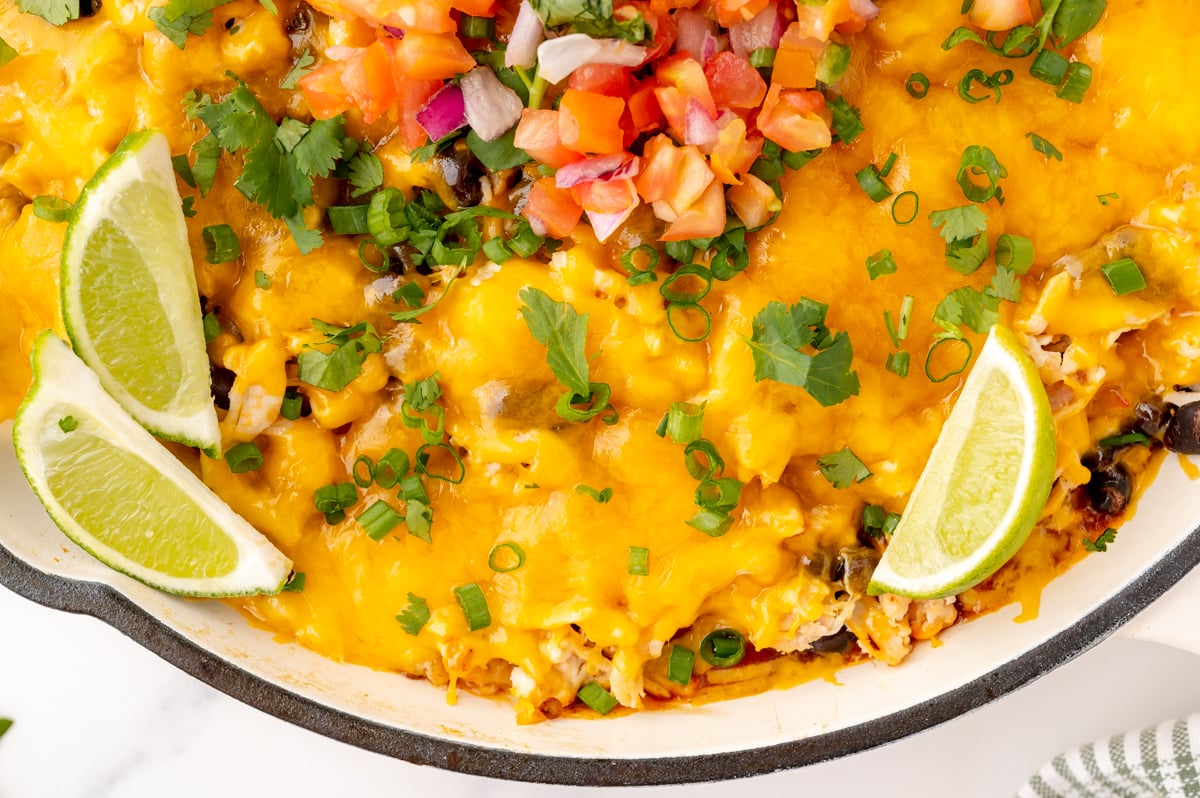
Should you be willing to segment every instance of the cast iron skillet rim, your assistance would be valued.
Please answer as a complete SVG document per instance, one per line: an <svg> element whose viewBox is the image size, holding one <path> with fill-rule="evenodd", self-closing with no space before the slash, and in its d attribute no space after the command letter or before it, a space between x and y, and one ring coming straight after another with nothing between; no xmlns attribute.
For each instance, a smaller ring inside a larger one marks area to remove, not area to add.
<svg viewBox="0 0 1200 798"><path fill-rule="evenodd" d="M192 643L108 586L49 575L33 568L0 546L0 583L26 598L54 609L94 616L187 673L246 704L319 734L391 757L472 775L538 783L599 786L677 784L747 777L813 764L864 751L905 737L969 712L1018 688L1074 658L1117 629L1186 575L1200 560L1200 527L1196 527L1175 547L1138 576L1125 589L1046 642L969 683L910 708L855 726L804 739L761 748L715 755L642 759L586 759L527 754L442 740L364 720L300 696L256 676Z"/></svg>

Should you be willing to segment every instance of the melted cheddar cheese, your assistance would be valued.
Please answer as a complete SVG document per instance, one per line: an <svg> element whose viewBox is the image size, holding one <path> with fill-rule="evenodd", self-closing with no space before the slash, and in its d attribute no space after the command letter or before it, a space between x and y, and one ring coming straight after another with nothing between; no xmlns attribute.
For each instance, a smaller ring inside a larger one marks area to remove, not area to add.
<svg viewBox="0 0 1200 798"><path fill-rule="evenodd" d="M522 721L557 714L587 681L599 681L630 708L741 680L760 688L826 672L832 659L811 652L811 643L849 628L862 654L892 664L955 620L1019 599L1034 611L1039 587L1083 554L1081 538L1098 524L1077 501L1097 439L1120 429L1136 403L1200 380L1200 289L1195 270L1200 211L1179 168L1200 159L1192 78L1200 68L1200 34L1179 22L1197 3L1112 2L1101 25L1074 48L1096 71L1086 102L1072 105L1021 71L998 103L967 104L954 90L962 73L977 66L989 74L1012 65L969 45L942 51L944 35L959 24L958 3L892 0L856 42L854 64L841 89L861 109L866 132L787 177L780 220L753 239L751 268L707 295L712 332L704 343L685 343L670 331L657 283L631 287L618 267L622 249L582 236L544 262L478 263L450 289L433 276L417 278L439 305L414 326L389 320L395 277L364 270L354 241L328 234L323 248L301 257L285 227L235 190L227 167L188 221L199 290L225 323L209 352L214 364L236 374L221 427L225 445L255 439L265 458L259 471L233 475L223 460L199 460L203 480L286 553L306 576L304 591L234 600L255 623L335 659L513 697ZM38 329L58 327L57 264L64 227L34 217L29 199L50 194L71 200L128 131L157 127L182 154L206 131L184 116L180 99L191 90L221 95L237 72L274 116L307 112L298 94L277 88L303 47L322 51L362 35L352 23L321 21L289 36L294 7L283 2L278 18L249 0L218 7L213 30L178 50L146 20L146 0L107 0L92 17L56 29L2 0L0 35L22 54L0 70L0 290L6 311L0 314L0 417L11 416L29 382L27 350ZM987 204L990 239L1008 231L1032 238L1038 254L1019 303L1003 303L1003 320L1024 336L1055 399L1060 475L1042 522L1012 563L956 600L921 602L863 595L872 550L857 539L864 503L902 511L962 381L930 382L919 368L938 331L932 309L955 287L986 287L992 268L965 277L943 266L943 242L926 218L930 211L964 204L955 176L964 147L987 144L1007 168L1004 205ZM370 487L345 522L329 525L312 502L317 487L350 480L356 458L421 446L420 434L400 419L405 387L436 373L443 388L447 434L466 464L461 484L431 480L432 544L402 532L372 541L352 514L392 492ZM799 388L753 378L750 321L769 301L796 302L803 296L829 304L829 327L850 332L860 393L826 409ZM535 287L587 314L592 379L611 384L617 423L566 424L553 409L561 389L519 311L525 287ZM690 527L695 489L680 448L654 431L674 401L705 402L704 429L745 489L731 531L711 538ZM291 422L279 416L284 390L296 382L296 356L321 338L311 319L347 326L370 320L385 339L344 392L301 386L312 414ZM737 629L758 651L784 654L721 675L697 659L698 680L685 689L667 680L664 653L672 641L695 645L718 625ZM920 196L920 213L909 227L894 223L889 202L872 203L853 174L896 153L890 185ZM440 188L435 174L413 163L381 124L351 131L379 141L388 186ZM917 299L907 341L914 367L905 379L883 368L892 347L883 319L907 294ZM837 490L820 474L816 459L848 445L871 471L869 480ZM1117 298L1099 274L1100 264L1134 251L1151 289ZM243 248L237 263L207 264L199 231L214 223L234 226ZM491 626L470 632L452 588L478 582L490 608ZM396 623L410 593L427 600L432 619L415 637ZM526 563L506 574L488 568L494 546L519 544ZM895 255L898 273L870 280L863 263L885 247ZM919 102L905 91L906 77L924 71L934 88ZM649 575L628 574L630 547L649 549ZM1149 474L1154 460L1147 450L1122 455L1133 474ZM1064 154L1060 163L1032 149L1028 132L1048 138ZM575 490L582 485L613 490L606 504ZM316 188L321 205L335 203L331 181Z"/></svg>

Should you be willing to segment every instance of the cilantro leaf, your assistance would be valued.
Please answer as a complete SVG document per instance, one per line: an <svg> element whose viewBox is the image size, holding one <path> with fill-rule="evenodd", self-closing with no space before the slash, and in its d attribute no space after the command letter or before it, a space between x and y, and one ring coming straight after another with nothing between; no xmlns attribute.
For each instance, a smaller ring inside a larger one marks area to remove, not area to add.
<svg viewBox="0 0 1200 798"><path fill-rule="evenodd" d="M830 406L858 393L859 386L856 373L850 370L853 354L849 337L844 331L833 335L824 322L828 306L807 298L789 307L779 302L768 303L753 319L751 339L746 340L751 349L755 367L754 377L758 381L768 379L803 388L824 406ZM818 351L811 355L799 350L809 346Z"/></svg>
<svg viewBox="0 0 1200 798"><path fill-rule="evenodd" d="M431 615L426 600L411 593L407 593L408 606L395 618L409 635L416 636L430 619Z"/></svg>
<svg viewBox="0 0 1200 798"><path fill-rule="evenodd" d="M818 457L817 463L822 475L836 488L841 489L846 488L855 483L859 483L872 476L872 473L848 446L839 451Z"/></svg>
<svg viewBox="0 0 1200 798"><path fill-rule="evenodd" d="M19 56L19 52L0 37L0 67L4 66Z"/></svg>
<svg viewBox="0 0 1200 798"><path fill-rule="evenodd" d="M627 21L614 20L612 0L533 0L532 6L547 27L568 26L570 30L597 38L621 38L636 44L644 40L648 29L640 14Z"/></svg>
<svg viewBox="0 0 1200 798"><path fill-rule="evenodd" d="M971 274L978 270L990 253L990 246L987 236L982 233L971 239L956 240L946 245L946 263L948 267L962 274Z"/></svg>
<svg viewBox="0 0 1200 798"><path fill-rule="evenodd" d="M990 285L985 292L1000 299L1015 302L1019 301L1021 297L1021 290L1020 281L1015 271L1008 267L998 266L996 274L992 278Z"/></svg>
<svg viewBox="0 0 1200 798"><path fill-rule="evenodd" d="M521 290L519 295L523 303L520 311L533 337L541 344L547 347L547 361L552 371L562 384L578 396L587 397L592 392L589 383L589 366L585 351L588 314L579 315L569 303L556 301L538 289L529 287Z"/></svg>
<svg viewBox="0 0 1200 798"><path fill-rule="evenodd" d="M295 159L298 170L308 177L327 177L342 155L344 123L342 117L337 116L330 119L316 120L308 127L307 131L289 154Z"/></svg>
<svg viewBox="0 0 1200 798"><path fill-rule="evenodd" d="M185 48L186 39L189 34L199 36L204 34L213 24L212 10L231 0L171 0L164 6L151 8L146 16L154 22L158 30L181 50Z"/></svg>
<svg viewBox="0 0 1200 798"><path fill-rule="evenodd" d="M327 336L322 345L333 345L333 350L323 351L311 346L298 355L298 379L302 382L330 391L340 391L358 376L367 355L380 352L382 348L382 342L372 325L366 322L347 328L338 327L314 318L313 327Z"/></svg>
<svg viewBox="0 0 1200 798"><path fill-rule="evenodd" d="M933 314L934 321L949 329L959 325L965 325L977 333L985 333L993 326L999 322L998 310L1000 302L999 298L988 293L982 292L970 286L966 286L952 291L938 305Z"/></svg>
<svg viewBox="0 0 1200 798"><path fill-rule="evenodd" d="M286 225L302 255L307 255L321 247L324 242L321 232L315 229L307 229L302 214L298 213L295 215L284 219Z"/></svg>
<svg viewBox="0 0 1200 798"><path fill-rule="evenodd" d="M79 19L80 15L80 0L17 0L17 7L24 13L36 15L53 25L60 26L71 20Z"/></svg>
<svg viewBox="0 0 1200 798"><path fill-rule="evenodd" d="M948 209L933 211L929 217L934 228L941 227L940 234L948 244L958 241L974 239L977 234L985 232L987 228L987 214L975 204Z"/></svg>
<svg viewBox="0 0 1200 798"><path fill-rule="evenodd" d="M309 48L306 47L302 52L296 62L283 79L280 84L280 88L286 90L295 90L300 80L311 71L315 62L315 58L310 52Z"/></svg>
<svg viewBox="0 0 1200 798"><path fill-rule="evenodd" d="M191 173L196 185L200 190L202 197L207 195L213 186L221 152L221 147L215 135L211 132L193 146L192 150L195 154L195 163L191 168Z"/></svg>
<svg viewBox="0 0 1200 798"><path fill-rule="evenodd" d="M1116 532L1115 528L1109 527L1104 530L1094 541L1085 537L1082 538L1082 543L1085 549L1091 552L1105 552L1109 543L1115 542Z"/></svg>
<svg viewBox="0 0 1200 798"><path fill-rule="evenodd" d="M466 134L466 143L469 149L488 170L494 172L519 166L530 161L530 156L522 149L515 147L515 126L506 133L493 141L484 141L472 130Z"/></svg>
<svg viewBox="0 0 1200 798"><path fill-rule="evenodd" d="M349 180L354 189L351 196L359 197L381 187L384 180L384 175L382 162L376 154L369 152L361 152L354 156L349 163Z"/></svg>
<svg viewBox="0 0 1200 798"><path fill-rule="evenodd" d="M1045 155L1048 159L1052 158L1059 161L1063 161L1063 154L1049 141L1033 132L1028 132L1025 137L1029 139L1034 150Z"/></svg>

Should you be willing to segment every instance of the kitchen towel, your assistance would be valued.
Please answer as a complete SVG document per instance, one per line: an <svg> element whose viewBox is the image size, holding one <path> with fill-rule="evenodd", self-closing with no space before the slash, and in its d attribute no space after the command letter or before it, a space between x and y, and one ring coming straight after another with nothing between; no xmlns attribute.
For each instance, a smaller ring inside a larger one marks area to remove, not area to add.
<svg viewBox="0 0 1200 798"><path fill-rule="evenodd" d="M1200 796L1200 713L1184 719L1169 721L1156 726L1090 743L1055 757L1041 768L1017 793L1018 798L1147 798L1160 796L1167 798Z"/></svg>

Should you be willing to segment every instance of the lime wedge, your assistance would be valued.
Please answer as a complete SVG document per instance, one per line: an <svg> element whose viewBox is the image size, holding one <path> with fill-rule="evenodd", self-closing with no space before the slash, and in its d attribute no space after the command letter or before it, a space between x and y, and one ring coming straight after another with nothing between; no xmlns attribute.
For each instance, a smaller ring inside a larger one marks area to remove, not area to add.
<svg viewBox="0 0 1200 798"><path fill-rule="evenodd" d="M63 249L61 283L64 322L77 354L97 373L104 388L141 424L160 437L199 447L215 457L221 447L194 273L181 204L166 138L157 132L139 132L127 137L84 189L72 212Z"/></svg>
<svg viewBox="0 0 1200 798"><path fill-rule="evenodd" d="M13 430L17 458L30 484L50 516L69 538L107 565L160 590L184 595L214 597L279 591L291 570L291 563L268 540L235 513L106 394L95 374L54 333L44 332L36 341L33 352L34 385L19 409Z"/></svg>
<svg viewBox="0 0 1200 798"><path fill-rule="evenodd" d="M869 586L869 594L892 593L917 598L940 598L956 594L984 580L1013 556L1031 532L1047 500L1055 476L1056 446L1050 405L1035 366L1012 332L997 324L991 332L938 439Z"/></svg>

